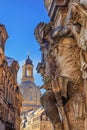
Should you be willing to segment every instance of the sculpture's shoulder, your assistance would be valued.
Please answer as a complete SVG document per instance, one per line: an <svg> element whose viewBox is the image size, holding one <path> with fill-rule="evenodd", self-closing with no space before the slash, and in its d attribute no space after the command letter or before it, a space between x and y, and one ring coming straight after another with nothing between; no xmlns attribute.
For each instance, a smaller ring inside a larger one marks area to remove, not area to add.
<svg viewBox="0 0 87 130"><path fill-rule="evenodd" d="M87 9L87 0L80 0L80 4L86 9Z"/></svg>

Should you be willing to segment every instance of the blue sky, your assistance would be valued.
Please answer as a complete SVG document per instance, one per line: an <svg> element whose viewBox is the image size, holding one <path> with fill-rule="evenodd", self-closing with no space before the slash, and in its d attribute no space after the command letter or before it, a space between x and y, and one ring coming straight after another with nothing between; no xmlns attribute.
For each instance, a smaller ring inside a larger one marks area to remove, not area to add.
<svg viewBox="0 0 87 130"><path fill-rule="evenodd" d="M15 59L18 60L18 61L21 66L23 64L25 59L26 59L28 53L30 53L30 57L33 61L34 66L36 67L38 62L40 62L41 58L41 53L39 50L39 45L36 40L34 36L34 29L38 23L42 21L46 22L50 21L49 20L46 9L45 10L44 4L44 0L8 0L0 0L0 23L5 25L6 29L8 33L9 37L6 43L6 47L5 52L6 55ZM40 76L37 74L35 69L34 67L34 72L35 82L37 85L41 85L42 84ZM18 82L19 82L21 75L21 69L19 72L18 78Z"/></svg>

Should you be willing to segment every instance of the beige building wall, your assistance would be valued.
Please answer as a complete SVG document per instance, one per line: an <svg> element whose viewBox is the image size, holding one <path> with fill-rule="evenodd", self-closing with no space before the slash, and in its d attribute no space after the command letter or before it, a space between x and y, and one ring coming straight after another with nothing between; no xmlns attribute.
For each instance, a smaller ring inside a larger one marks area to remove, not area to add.
<svg viewBox="0 0 87 130"><path fill-rule="evenodd" d="M40 126L40 130L53 130L53 127L50 121L41 121Z"/></svg>
<svg viewBox="0 0 87 130"><path fill-rule="evenodd" d="M49 119L46 115L46 114L43 108L41 108L37 109L37 110L26 113L26 115L22 115L22 116L21 119L22 117L21 129L19 130L53 130L53 128L52 124ZM26 117L25 120L25 121L23 121L24 119L22 118ZM25 126L25 128L22 127ZM24 123L26 124L23 124Z"/></svg>
<svg viewBox="0 0 87 130"><path fill-rule="evenodd" d="M19 90L19 87L17 83L17 71L18 73L19 66L18 62L11 58L5 56L4 51L5 47L5 43L8 37L7 30L6 32L5 26L0 24L0 130L19 130L20 128L20 111L22 103L22 97Z"/></svg>

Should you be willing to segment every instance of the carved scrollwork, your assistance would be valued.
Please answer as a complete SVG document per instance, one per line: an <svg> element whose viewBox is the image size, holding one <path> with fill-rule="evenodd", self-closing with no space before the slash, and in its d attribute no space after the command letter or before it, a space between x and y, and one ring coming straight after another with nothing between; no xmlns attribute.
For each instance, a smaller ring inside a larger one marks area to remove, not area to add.
<svg viewBox="0 0 87 130"><path fill-rule="evenodd" d="M57 111L54 110L54 114L58 115L59 119L55 124L54 122L54 130L58 130L56 123L62 124L60 129L63 130L86 130L87 128L87 124L86 126L87 120L87 9L87 2L84 0L70 0L69 4L62 6L61 7L62 2L66 2L66 0L64 1L58 1L54 0L51 4L55 3L58 5L59 3L59 10L55 11L54 8L51 8L51 11L58 12L54 15L59 18L59 20L57 19L59 23L55 25L55 19L51 24L51 22L47 24L41 23L39 24L35 30L36 39L37 39L40 44L42 53L43 54L42 63L41 63L44 68L44 74L43 72L44 81L44 85L41 87L46 89L45 96L41 100L41 102L43 106L46 110L48 113L48 108L52 107L53 104L56 104L55 108ZM67 10L65 14L68 13L67 14L62 24L59 22L62 20L62 16L64 16L64 11L65 10L61 11L61 10L67 8ZM51 121L56 120L56 116L54 120L53 117L53 113L51 113L52 109L50 109L50 110L48 115L51 120ZM49 97L54 98L52 99L56 100L51 102L50 98L48 98L48 92L52 90L52 93L49 93ZM47 100L48 104L45 104ZM55 7L53 6L51 5L51 7Z"/></svg>

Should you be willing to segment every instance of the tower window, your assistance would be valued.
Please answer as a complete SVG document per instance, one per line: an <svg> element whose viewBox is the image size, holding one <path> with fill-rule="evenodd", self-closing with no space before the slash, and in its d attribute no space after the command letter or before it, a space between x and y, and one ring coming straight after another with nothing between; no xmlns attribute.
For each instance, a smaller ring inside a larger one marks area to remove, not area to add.
<svg viewBox="0 0 87 130"><path fill-rule="evenodd" d="M31 70L27 70L26 72L27 76L31 76Z"/></svg>

